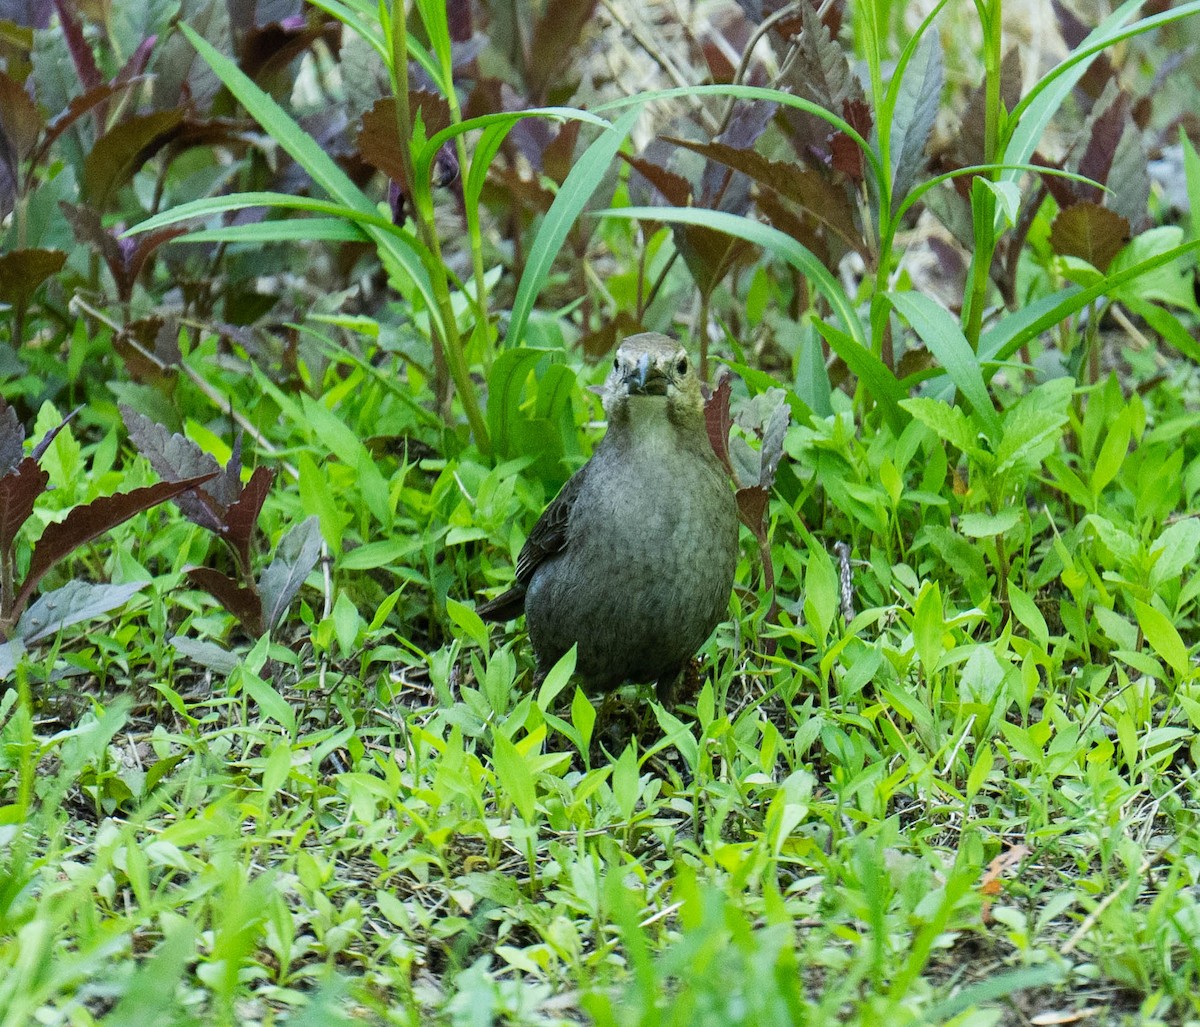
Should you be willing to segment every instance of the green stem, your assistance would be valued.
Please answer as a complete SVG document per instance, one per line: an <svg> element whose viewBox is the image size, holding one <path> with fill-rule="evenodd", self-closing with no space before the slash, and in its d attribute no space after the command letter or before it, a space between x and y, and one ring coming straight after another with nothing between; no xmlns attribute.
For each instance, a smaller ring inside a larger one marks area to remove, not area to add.
<svg viewBox="0 0 1200 1027"><path fill-rule="evenodd" d="M425 259L441 320L441 337L435 327L433 333L434 365L434 391L443 419L449 422L450 381L457 392L476 444L485 457L491 453L490 436L475 393L450 297L449 283L435 224L431 182L416 180L412 157L413 130L409 98L407 32L403 14L403 4L398 0L393 7L390 22L385 28L390 34L392 62L390 72L400 139L410 144L399 148L404 171L411 186L413 218L426 253ZM482 279L476 277L477 293Z"/></svg>
<svg viewBox="0 0 1200 1027"><path fill-rule="evenodd" d="M997 241L995 229L995 195L983 185L978 184L972 190L973 225L975 242L971 273L971 286L964 312L964 332L973 350L977 351L990 278L990 272ZM985 81L985 111L984 164L997 162L1002 129L1001 66L1002 25L1000 0L977 0L976 7L983 24ZM990 173L995 180L997 171Z"/></svg>

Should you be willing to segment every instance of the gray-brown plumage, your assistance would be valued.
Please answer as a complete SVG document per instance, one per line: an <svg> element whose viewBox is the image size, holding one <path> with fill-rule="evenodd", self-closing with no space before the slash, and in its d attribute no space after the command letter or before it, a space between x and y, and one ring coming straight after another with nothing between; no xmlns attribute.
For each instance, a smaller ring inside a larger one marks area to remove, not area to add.
<svg viewBox="0 0 1200 1027"><path fill-rule="evenodd" d="M524 611L540 674L545 672L574 644L578 644L576 671L592 689L609 690L627 681L657 683L659 701L668 702L681 671L727 613L738 552L738 521L735 499L706 433L701 385L684 348L664 335L646 332L623 342L601 393L609 428L590 459L564 486L536 523L517 560L515 587L477 608L484 620L505 621Z"/></svg>

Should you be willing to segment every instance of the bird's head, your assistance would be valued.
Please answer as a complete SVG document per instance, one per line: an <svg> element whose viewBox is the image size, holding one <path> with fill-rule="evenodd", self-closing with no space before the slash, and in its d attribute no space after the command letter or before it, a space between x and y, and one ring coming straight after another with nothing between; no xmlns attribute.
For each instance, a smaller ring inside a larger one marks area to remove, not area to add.
<svg viewBox="0 0 1200 1027"><path fill-rule="evenodd" d="M703 417L703 401L698 374L686 350L677 341L658 333L644 333L629 337L619 347L602 393L605 410L611 420L618 411L626 410L634 398L664 399L668 415L673 419Z"/></svg>

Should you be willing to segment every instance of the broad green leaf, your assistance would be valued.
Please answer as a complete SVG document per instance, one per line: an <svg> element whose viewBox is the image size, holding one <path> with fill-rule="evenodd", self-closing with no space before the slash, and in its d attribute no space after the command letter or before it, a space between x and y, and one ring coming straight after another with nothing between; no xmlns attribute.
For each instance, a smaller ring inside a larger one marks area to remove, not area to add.
<svg viewBox="0 0 1200 1027"><path fill-rule="evenodd" d="M620 812L622 820L629 821L632 817L640 797L640 780L637 754L632 740L626 746L613 766L611 785L612 791Z"/></svg>
<svg viewBox="0 0 1200 1027"><path fill-rule="evenodd" d="M488 375L487 415L489 434L498 453L505 459L520 454L520 448L517 444L516 427L521 417L521 402L528 376L540 361L550 358L553 354L550 350L519 347L513 347L500 354L493 362Z"/></svg>
<svg viewBox="0 0 1200 1027"><path fill-rule="evenodd" d="M1115 478L1126 458L1132 433L1130 408L1125 408L1110 425L1103 444L1097 457L1089 483L1094 500L1098 497L1105 487Z"/></svg>
<svg viewBox="0 0 1200 1027"><path fill-rule="evenodd" d="M895 308L911 325L971 406L974 415L990 437L995 438L999 433L1000 421L986 387L978 359L954 317L945 308L929 297L915 292L893 292L887 296Z"/></svg>
<svg viewBox="0 0 1200 1027"><path fill-rule="evenodd" d="M1042 650L1047 650L1049 645L1049 633L1047 624L1035 601L1014 583L1010 580L1007 585L1007 593L1011 611L1018 621L1026 628Z"/></svg>
<svg viewBox="0 0 1200 1027"><path fill-rule="evenodd" d="M962 410L939 400L924 398L915 398L902 401L900 405L916 419L930 428L941 438L969 457L984 461L990 456L980 443L980 430Z"/></svg>
<svg viewBox="0 0 1200 1027"><path fill-rule="evenodd" d="M936 582L926 581L923 585L914 605L913 626L914 645L924 673L928 676L936 671L945 650L943 639L945 624L940 590Z"/></svg>
<svg viewBox="0 0 1200 1027"><path fill-rule="evenodd" d="M555 664L547 674L540 687L537 697L537 706L544 711L549 710L558 694L566 687L575 671L577 655L577 646L572 646Z"/></svg>
<svg viewBox="0 0 1200 1027"><path fill-rule="evenodd" d="M810 550L806 564L804 614L817 639L819 645L824 645L827 638L839 605L837 573L828 554L823 548L815 547Z"/></svg>
<svg viewBox="0 0 1200 1027"><path fill-rule="evenodd" d="M254 700L262 714L285 728L290 736L294 737L296 727L295 714L290 704L276 690L272 684L251 671L244 664L240 669L240 674L237 679L246 693Z"/></svg>
<svg viewBox="0 0 1200 1027"><path fill-rule="evenodd" d="M511 740L500 729L493 729L492 734L493 758L500 793L511 800L522 818L528 824L534 824L536 815L536 789L534 776L526 760Z"/></svg>
<svg viewBox="0 0 1200 1027"><path fill-rule="evenodd" d="M447 597L446 604L446 610L451 622L459 628L468 639L486 653L490 651L490 636L486 626L475 610L458 601Z"/></svg>
<svg viewBox="0 0 1200 1027"><path fill-rule="evenodd" d="M1153 607L1139 600L1134 600L1133 604L1139 625L1147 641L1156 654L1168 664L1180 678L1187 676L1191 662L1188 649L1176 628L1165 614Z"/></svg>
<svg viewBox="0 0 1200 1027"><path fill-rule="evenodd" d="M967 537L976 538L992 537L1006 532L1020 523L1024 512L1016 507L1008 507L995 514L976 512L964 514L959 518L958 525L959 531Z"/></svg>

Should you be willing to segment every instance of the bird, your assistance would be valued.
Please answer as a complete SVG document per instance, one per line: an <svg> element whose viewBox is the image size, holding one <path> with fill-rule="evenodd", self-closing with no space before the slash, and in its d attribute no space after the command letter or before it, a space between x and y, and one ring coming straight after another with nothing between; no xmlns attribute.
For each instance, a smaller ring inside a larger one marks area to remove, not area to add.
<svg viewBox="0 0 1200 1027"><path fill-rule="evenodd" d="M601 393L608 428L589 459L567 482L538 519L518 556L513 587L475 608L483 620L506 622L524 613L536 663L537 681L575 644L576 671L588 690L608 692L627 682L655 683L658 702L669 706L685 667L728 612L739 552L739 519L730 481L708 438L700 378L683 345L663 334L650 332L627 337L618 349Z"/></svg>

